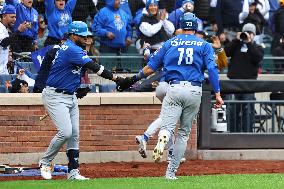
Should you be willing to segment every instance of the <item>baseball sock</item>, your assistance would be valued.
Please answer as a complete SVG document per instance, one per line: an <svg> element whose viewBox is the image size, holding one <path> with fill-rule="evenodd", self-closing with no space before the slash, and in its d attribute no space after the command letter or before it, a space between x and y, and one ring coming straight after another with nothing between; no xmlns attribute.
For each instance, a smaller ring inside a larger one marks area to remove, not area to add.
<svg viewBox="0 0 284 189"><path fill-rule="evenodd" d="M143 136L146 142L148 142L149 138L145 133Z"/></svg>
<svg viewBox="0 0 284 189"><path fill-rule="evenodd" d="M67 150L67 154L66 152L68 159L69 163L68 164L68 172L69 174L71 170L74 169L78 169L79 165L79 160L78 162L79 156L79 150L74 149L71 149Z"/></svg>

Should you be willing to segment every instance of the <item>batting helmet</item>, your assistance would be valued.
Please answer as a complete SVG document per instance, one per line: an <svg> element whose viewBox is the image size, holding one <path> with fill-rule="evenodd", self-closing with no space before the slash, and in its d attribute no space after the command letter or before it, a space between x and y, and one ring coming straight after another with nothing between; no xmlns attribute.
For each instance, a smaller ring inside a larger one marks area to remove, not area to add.
<svg viewBox="0 0 284 189"><path fill-rule="evenodd" d="M187 12L183 14L180 19L180 25L182 29L187 30L193 30L197 31L198 26L197 21L197 16L196 18L195 14L188 12Z"/></svg>
<svg viewBox="0 0 284 189"><path fill-rule="evenodd" d="M88 31L88 27L86 23L81 21L73 21L68 27L68 32L69 34L73 34L85 37L88 36L92 35L92 33Z"/></svg>

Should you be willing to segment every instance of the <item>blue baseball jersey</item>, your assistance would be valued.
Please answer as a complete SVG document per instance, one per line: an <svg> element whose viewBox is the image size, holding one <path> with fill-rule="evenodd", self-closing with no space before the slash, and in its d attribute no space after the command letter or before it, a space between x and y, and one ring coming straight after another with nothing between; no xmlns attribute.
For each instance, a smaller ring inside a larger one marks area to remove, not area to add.
<svg viewBox="0 0 284 189"><path fill-rule="evenodd" d="M202 83L204 79L204 73L207 68L209 73L214 73L210 75L218 78L217 70L217 66L215 62L214 51L211 45L207 42L199 38L194 35L185 34L181 34L165 42L162 47L150 56L148 64L147 65L153 70L155 71L162 66L165 73L165 81L179 80L177 81L194 81ZM220 89L216 89L217 91Z"/></svg>
<svg viewBox="0 0 284 189"><path fill-rule="evenodd" d="M48 77L46 85L50 87L55 87L53 88L61 89L67 91L71 93L75 92L80 85L81 83L81 71L83 66L87 63L92 61L87 55L87 54L82 48L78 46L72 41L68 39L60 48L57 52L51 68L51 70Z"/></svg>

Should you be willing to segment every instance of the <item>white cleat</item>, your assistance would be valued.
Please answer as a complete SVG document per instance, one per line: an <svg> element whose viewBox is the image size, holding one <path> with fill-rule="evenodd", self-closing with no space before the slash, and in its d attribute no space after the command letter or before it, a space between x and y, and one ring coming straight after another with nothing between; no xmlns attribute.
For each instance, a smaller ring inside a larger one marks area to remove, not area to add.
<svg viewBox="0 0 284 189"><path fill-rule="evenodd" d="M167 137L166 135L162 135L158 138L158 142L155 148L154 147L153 155L153 159L155 162L159 162L163 155L164 150L166 145L168 141Z"/></svg>
<svg viewBox="0 0 284 189"><path fill-rule="evenodd" d="M49 180L52 178L51 171L52 173L51 168L50 166L41 165L40 168L41 175L44 179Z"/></svg>
<svg viewBox="0 0 284 189"><path fill-rule="evenodd" d="M186 158L184 156L180 161L180 163L185 163L186 162Z"/></svg>
<svg viewBox="0 0 284 189"><path fill-rule="evenodd" d="M147 143L146 140L145 140L143 135L141 136L137 136L135 137L136 141L136 142L139 146L139 150L138 151L143 158L147 158L146 151L146 147Z"/></svg>
<svg viewBox="0 0 284 189"><path fill-rule="evenodd" d="M178 179L175 175L175 173L168 173L167 171L165 178L167 180L177 180Z"/></svg>
<svg viewBox="0 0 284 189"><path fill-rule="evenodd" d="M88 180L90 179L85 177L81 175L80 174L80 173L78 169L74 169L70 171L71 172L67 174L67 179L70 180Z"/></svg>

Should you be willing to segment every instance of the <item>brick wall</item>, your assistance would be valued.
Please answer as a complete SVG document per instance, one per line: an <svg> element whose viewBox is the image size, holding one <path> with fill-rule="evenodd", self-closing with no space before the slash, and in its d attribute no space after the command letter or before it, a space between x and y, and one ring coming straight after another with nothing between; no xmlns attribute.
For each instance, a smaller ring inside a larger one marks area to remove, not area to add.
<svg viewBox="0 0 284 189"><path fill-rule="evenodd" d="M133 105L123 105L108 104L104 105L94 105L90 106L80 105L80 151L84 152L103 151L137 151L137 146L134 139L136 135L142 134L147 127L154 119L158 117L160 110L160 104L151 104L141 105L137 104ZM2 105L0 107L0 153L21 153L44 152L53 136L55 135L56 131L54 126L49 117L42 121L39 121L39 117L45 114L45 111L42 105L8 105L10 106ZM197 144L196 140L197 136L197 130L195 124L192 129L191 138L188 143L188 148L190 153L196 154L196 148ZM148 149L153 149L156 142L156 136L149 144Z"/></svg>

